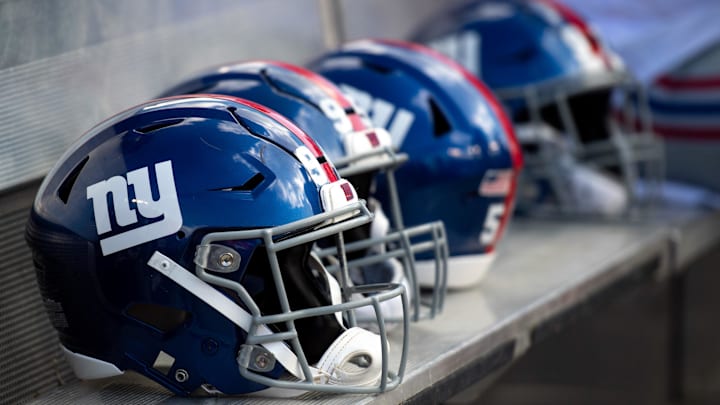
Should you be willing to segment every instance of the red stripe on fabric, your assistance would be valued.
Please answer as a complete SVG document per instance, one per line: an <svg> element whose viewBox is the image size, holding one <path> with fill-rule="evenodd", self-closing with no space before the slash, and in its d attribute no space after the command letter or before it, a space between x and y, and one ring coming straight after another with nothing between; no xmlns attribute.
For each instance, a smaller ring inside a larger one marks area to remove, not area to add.
<svg viewBox="0 0 720 405"><path fill-rule="evenodd" d="M669 75L664 75L655 80L656 85L663 88L674 89L698 89L711 90L708 88L720 87L720 76L708 76L684 78L677 77L673 77Z"/></svg>
<svg viewBox="0 0 720 405"><path fill-rule="evenodd" d="M661 136L670 139L681 139L705 141L720 141L720 127L710 128L696 128L676 126L660 125L652 125L656 133Z"/></svg>
<svg viewBox="0 0 720 405"><path fill-rule="evenodd" d="M652 122L653 131L658 135L670 139L679 139L704 141L713 140L720 141L720 126L690 127L679 125L660 124L656 122ZM642 129L642 121L637 117L632 120L620 111L614 110L612 116L616 120L621 124L626 126L630 125L634 130L638 131Z"/></svg>

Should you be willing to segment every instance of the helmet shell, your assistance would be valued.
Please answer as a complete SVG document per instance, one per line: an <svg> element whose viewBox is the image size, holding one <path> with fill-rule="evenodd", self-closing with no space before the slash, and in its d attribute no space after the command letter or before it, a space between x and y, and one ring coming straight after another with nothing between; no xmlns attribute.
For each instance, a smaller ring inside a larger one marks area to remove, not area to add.
<svg viewBox="0 0 720 405"><path fill-rule="evenodd" d="M323 212L319 191L322 184L337 179L334 169L328 163L311 168L301 159L308 154L322 159L320 151L305 134L277 114L249 102L231 97L198 96L159 99L134 107L100 124L81 137L61 158L45 178L36 196L27 226L27 239L30 244L44 301L65 349L115 366L119 370L134 370L151 378L178 394L187 394L207 383L227 394L253 392L266 387L240 377L236 355L247 334L186 289L149 268L148 261L157 250L186 269L194 269L195 250L202 237L210 232L265 228L285 224ZM245 282L247 266L254 257L259 241L245 240L233 247L241 254L240 270L227 277ZM174 359L167 374L153 367L160 352ZM270 286L258 280L247 288L259 300ZM180 368L187 373L185 381L174 377ZM277 376L283 369L278 365L268 375Z"/></svg>
<svg viewBox="0 0 720 405"><path fill-rule="evenodd" d="M374 124L388 129L397 148L409 156L409 161L395 173L405 221L410 225L437 219L444 221L448 236L451 257L492 253L512 210L516 176L522 164L522 157L510 123L496 100L483 84L459 65L429 48L399 41L379 40L363 40L347 44L337 51L325 55L312 63L311 68L334 82L361 108L367 111Z"/></svg>

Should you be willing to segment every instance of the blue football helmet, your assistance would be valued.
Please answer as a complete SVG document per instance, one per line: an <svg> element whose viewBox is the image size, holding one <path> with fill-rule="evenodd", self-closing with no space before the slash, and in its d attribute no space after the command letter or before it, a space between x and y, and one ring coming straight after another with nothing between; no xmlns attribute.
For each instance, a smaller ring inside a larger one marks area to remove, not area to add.
<svg viewBox="0 0 720 405"><path fill-rule="evenodd" d="M494 252L513 209L516 179L522 164L522 156L510 123L494 97L479 81L457 64L428 48L419 45L387 40L363 40L347 44L337 51L323 56L311 64L311 68L334 82L356 103L367 112L375 125L387 128L396 147L409 156L409 161L396 171L397 185L406 223L413 224L439 219L445 223L450 253L448 276L448 288L467 287L478 283L487 271L494 257ZM427 284L427 262L420 259L417 263L419 283ZM379 186L378 194L382 202L387 198Z"/></svg>
<svg viewBox="0 0 720 405"><path fill-rule="evenodd" d="M526 136L519 136L527 159L527 178L546 184L568 184L566 179L546 179L547 174L557 173L555 156L541 152L549 130L556 132L566 151L575 161L574 165L589 176L576 176L574 185L591 191L593 198L608 198L600 203L594 200L567 198L568 195L584 195L582 191L575 189L553 189L559 209L564 212L595 212L603 214L619 214L638 201L636 191L639 179L657 189L663 177L663 146L653 134L647 100L641 86L635 82L619 57L607 47L584 20L567 7L553 0L488 0L471 2L432 20L432 24L423 24L413 40L429 45L456 60L486 83L500 98L517 126L525 126ZM629 114L633 119L616 119L623 114ZM534 130L542 134L529 134Z"/></svg>
<svg viewBox="0 0 720 405"><path fill-rule="evenodd" d="M382 172L391 180L387 184L387 195L397 196L393 172L408 156L394 152L389 135L384 128L372 128L366 116L356 109L337 87L321 76L302 67L278 61L249 61L222 66L209 70L181 83L166 92L164 96L195 93L213 93L239 97L257 102L285 116L313 138L325 152L342 176L354 184L359 197L366 200L374 218L372 223L344 233L352 281L356 284L396 281L407 283L413 309L412 320L420 319L419 287L415 281L414 256L426 252L432 255L436 271L431 298L425 300L428 309L421 312L423 316L433 317L441 308L445 290L445 273L447 249L442 222L436 221L407 228L403 225L401 209L397 197L390 197L384 206L391 208L392 230L379 202L373 198L376 175ZM393 319L402 309L396 299L384 307L385 319ZM323 258L333 260L335 252L331 247L316 251ZM334 270L335 265L329 264L329 270Z"/></svg>
<svg viewBox="0 0 720 405"><path fill-rule="evenodd" d="M81 379L105 378L133 370L180 394L241 394L261 391L270 395L316 391L354 393L380 392L398 386L405 366L405 340L396 371L389 370L389 347L381 313L375 318L378 334L353 325L351 312L362 306L378 307L379 303L396 298L406 303L405 288L398 284L378 285L374 295L350 302L342 300L355 289L337 282L310 251L315 240L336 236L342 253L342 232L368 223L372 216L347 180L342 179L310 137L282 116L262 106L239 98L216 96L197 96L156 99L126 111L92 128L64 154L44 180L35 199L26 230L44 302L72 368Z"/></svg>

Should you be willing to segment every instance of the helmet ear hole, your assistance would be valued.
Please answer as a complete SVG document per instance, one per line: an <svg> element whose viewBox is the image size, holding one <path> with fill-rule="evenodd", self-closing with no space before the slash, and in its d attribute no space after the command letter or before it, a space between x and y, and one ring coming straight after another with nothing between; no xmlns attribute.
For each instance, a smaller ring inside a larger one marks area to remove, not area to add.
<svg viewBox="0 0 720 405"><path fill-rule="evenodd" d="M190 312L170 307L146 303L135 303L130 305L125 313L132 318L163 333L170 333L188 321L191 317Z"/></svg>

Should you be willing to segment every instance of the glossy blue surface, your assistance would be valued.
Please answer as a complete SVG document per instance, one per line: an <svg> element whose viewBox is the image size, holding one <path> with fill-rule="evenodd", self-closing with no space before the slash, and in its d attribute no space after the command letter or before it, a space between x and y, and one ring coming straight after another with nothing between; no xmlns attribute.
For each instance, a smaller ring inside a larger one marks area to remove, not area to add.
<svg viewBox="0 0 720 405"><path fill-rule="evenodd" d="M333 122L322 111L320 107L322 101L333 97L326 90L311 79L279 63L258 61L234 64L207 71L185 81L165 92L163 96L197 93L213 93L240 97L255 101L276 111L289 119L313 138L320 145L331 160L346 156L340 133L333 128Z"/></svg>
<svg viewBox="0 0 720 405"><path fill-rule="evenodd" d="M409 226L438 219L444 221L448 236L451 255L475 254L493 250L493 244L482 244L480 240L490 203L508 205L508 196L489 197L481 196L478 191L483 178L489 169L512 169L514 165L511 149L512 135L507 133L490 104L497 101L487 99L459 70L429 53L414 49L411 45L368 40L349 43L338 51L324 55L309 65L312 69L333 81L350 94L361 107L366 108L374 124L388 128L399 151L409 154L409 161L395 172L405 221ZM412 122L405 134L393 131L392 126L401 109L412 115ZM383 121L379 104L390 105L391 119ZM378 187L380 200L388 197L382 194L383 187ZM433 113L431 102L435 104L440 113Z"/></svg>
<svg viewBox="0 0 720 405"><path fill-rule="evenodd" d="M539 8L532 2L517 0L474 1L453 10L443 16L433 19L433 25L428 24L414 36L414 40L425 43L443 36L471 30L480 36L479 51L480 72L483 80L493 88L511 87L538 82L580 72L581 66L566 42L562 37L561 29L569 23L562 19L554 20L540 12ZM489 15L488 7L494 7L498 10Z"/></svg>
<svg viewBox="0 0 720 405"><path fill-rule="evenodd" d="M580 34L585 27L577 27L550 2L515 0L491 0L487 1L472 1L426 23L412 36L413 40L440 48L451 49L451 54L495 91L560 80L577 79L588 74L587 57L577 47L597 46L595 58L609 58L599 39L590 32ZM600 63L597 69L601 71L610 69L608 63ZM520 100L508 106L514 109L522 107ZM470 45L473 50L461 50ZM570 35L572 30L577 35Z"/></svg>

